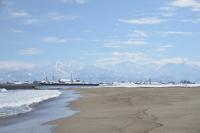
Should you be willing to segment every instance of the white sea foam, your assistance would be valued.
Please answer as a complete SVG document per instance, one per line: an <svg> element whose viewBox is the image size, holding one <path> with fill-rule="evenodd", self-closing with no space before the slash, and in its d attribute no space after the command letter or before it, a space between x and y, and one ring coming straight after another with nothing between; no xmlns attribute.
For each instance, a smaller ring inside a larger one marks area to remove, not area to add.
<svg viewBox="0 0 200 133"><path fill-rule="evenodd" d="M0 88L0 92L3 93L3 92L7 92L8 91L4 88Z"/></svg>
<svg viewBox="0 0 200 133"><path fill-rule="evenodd" d="M6 117L11 115L15 115L21 113L23 113L31 111L32 108L29 106L35 103L39 103L40 102L48 99L57 97L62 94L61 93L61 92L57 90L8 90L10 91L5 91L0 93L0 117Z"/></svg>

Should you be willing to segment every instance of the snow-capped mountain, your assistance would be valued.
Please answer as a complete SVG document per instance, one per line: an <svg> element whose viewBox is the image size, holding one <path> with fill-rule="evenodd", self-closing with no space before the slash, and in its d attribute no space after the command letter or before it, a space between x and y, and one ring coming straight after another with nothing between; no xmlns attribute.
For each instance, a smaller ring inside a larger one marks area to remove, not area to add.
<svg viewBox="0 0 200 133"><path fill-rule="evenodd" d="M137 81L146 80L150 79L158 81L175 81L177 82L183 79L190 80L196 82L200 81L200 66L193 66L185 64L169 64L164 66L158 67L154 65L148 64L137 64L128 62L126 63L120 64L107 68L103 68L99 66L93 65L87 65L75 62L64 62L58 61L54 63L45 64L41 64L31 69L21 70L15 70L11 71L7 70L0 70L0 81L10 81L21 80L26 81L41 80L47 77L51 80L53 76L55 80L62 78L66 78L70 79L71 74L73 74L73 78L78 78L82 80L90 82L113 81Z"/></svg>

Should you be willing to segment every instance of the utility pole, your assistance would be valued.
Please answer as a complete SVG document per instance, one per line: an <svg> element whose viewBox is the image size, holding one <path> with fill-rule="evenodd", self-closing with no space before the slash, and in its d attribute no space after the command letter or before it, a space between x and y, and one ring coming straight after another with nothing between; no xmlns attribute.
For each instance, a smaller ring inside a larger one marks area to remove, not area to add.
<svg viewBox="0 0 200 133"><path fill-rule="evenodd" d="M73 77L71 72L71 83L73 83Z"/></svg>

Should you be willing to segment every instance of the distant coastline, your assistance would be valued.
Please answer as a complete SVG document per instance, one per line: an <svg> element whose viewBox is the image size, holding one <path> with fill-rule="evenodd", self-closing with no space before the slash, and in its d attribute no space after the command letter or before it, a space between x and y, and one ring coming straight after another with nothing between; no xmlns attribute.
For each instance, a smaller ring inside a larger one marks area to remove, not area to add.
<svg viewBox="0 0 200 133"><path fill-rule="evenodd" d="M21 89L36 89L36 86L33 84L0 84L0 88L4 88L8 90L12 90Z"/></svg>
<svg viewBox="0 0 200 133"><path fill-rule="evenodd" d="M33 89L39 90L44 89L55 89L70 88L74 88L79 87L77 88L88 87L125 87L142 88L140 87L147 88L152 88L150 87L157 88L176 87L200 87L200 84L198 83L162 83L156 82L148 83L144 83L126 82L114 82L108 83L105 82L101 83L24 83L20 84L8 83L0 83L0 89L14 90Z"/></svg>
<svg viewBox="0 0 200 133"><path fill-rule="evenodd" d="M99 86L99 84L90 83L86 83L78 84L79 83L66 84L62 83L64 84L59 83L49 84L45 83L37 84L32 83L28 84L9 84L3 83L5 84L0 84L0 88L4 88L8 90L12 90L23 89L41 89L43 87L49 87L51 88L53 86L59 86L57 87L62 86L71 86L69 87L76 86L78 87L83 86L87 87L94 86Z"/></svg>

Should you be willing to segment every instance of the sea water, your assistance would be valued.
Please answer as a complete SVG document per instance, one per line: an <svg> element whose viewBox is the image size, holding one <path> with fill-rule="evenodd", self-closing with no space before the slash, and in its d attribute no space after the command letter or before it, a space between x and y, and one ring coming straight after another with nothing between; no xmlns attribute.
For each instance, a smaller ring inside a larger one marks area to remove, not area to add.
<svg viewBox="0 0 200 133"><path fill-rule="evenodd" d="M7 107L16 108L20 110L16 112L24 112L21 110L27 110L22 106L25 106L31 109L33 111L18 115L16 115L6 118L0 118L0 133L12 133L10 132L19 133L52 133L54 129L55 125L49 125L44 123L73 115L79 112L77 111L71 110L70 107L66 107L69 103L73 101L78 99L81 95L77 92L72 90L73 91L63 91L61 92L57 90L29 90L23 91L24 90L19 91L12 91L4 92L4 94L0 94L2 99L1 103L5 102L0 106L4 108ZM54 97L58 97L53 99L52 99L37 105L36 108L32 108L31 103L37 102L47 99L52 98ZM8 111L4 111L4 116L9 114ZM33 102L28 102L28 101L32 101ZM14 113L13 109L11 109ZM4 103L7 102L7 104Z"/></svg>
<svg viewBox="0 0 200 133"><path fill-rule="evenodd" d="M62 94L61 93L61 92L57 90L13 90L5 91L5 88L3 92L2 90L0 93L0 117L6 117L19 114L28 112L32 110L31 106L30 105L38 103L48 99L57 97Z"/></svg>

